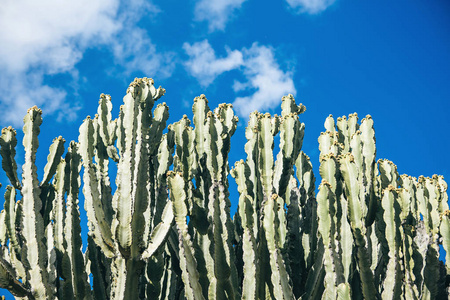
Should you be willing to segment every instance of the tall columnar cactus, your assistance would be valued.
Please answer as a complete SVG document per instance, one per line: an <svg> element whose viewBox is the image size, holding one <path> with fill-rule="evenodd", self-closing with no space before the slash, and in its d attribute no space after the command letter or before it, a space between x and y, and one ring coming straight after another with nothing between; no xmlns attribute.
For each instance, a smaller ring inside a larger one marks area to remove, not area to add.
<svg viewBox="0 0 450 300"><path fill-rule="evenodd" d="M88 216L90 241L95 242L105 256L111 260L110 272L111 279L107 278L107 286L96 285L105 290L98 293L113 299L137 299L142 292L145 296L147 291L142 287L148 279L145 274L146 262L163 246L173 221L172 204L167 196L165 175L171 163L171 153L173 149L172 135L162 135L168 116L168 108L165 103L158 105L152 113L153 104L165 93L162 88L156 89L153 85L153 80L145 78L135 80L130 86L125 97L118 119L112 121L111 112L112 106L109 96L102 95L99 102L98 115L93 119L87 118L80 128L79 141L84 170L84 182L85 208ZM108 171L109 158L117 162L116 190L112 193ZM117 149L113 146L117 142Z"/></svg>
<svg viewBox="0 0 450 300"><path fill-rule="evenodd" d="M91 294L84 265L84 260L81 250L80 222L78 209L79 171L79 156L76 143L71 143L65 158L61 158L64 151L64 140L60 137L53 141L44 171L43 179L39 182L35 163L38 141L39 127L42 123L41 110L33 106L24 118L24 133L23 144L25 152L25 160L22 173L22 181L19 180L15 159L16 133L11 127L3 129L0 138L2 165L11 183L7 188L5 195L5 209L1 214L1 234L0 238L1 248L0 267L1 287L8 288L15 296L37 299L69 298ZM22 200L16 200L19 194Z"/></svg>
<svg viewBox="0 0 450 300"><path fill-rule="evenodd" d="M342 278L340 262L344 264L344 282L350 285L352 294L361 294L367 299L420 299L436 299L446 294L445 279L441 274L438 253L440 239L445 244L445 229L440 233L440 223L445 224L448 205L445 191L447 186L442 177L424 178L415 179L405 175L399 176L396 166L388 160L380 160L375 165L375 143L372 118L368 116L358 125L356 113L347 118L338 118L336 129L331 115L325 122L326 131L319 139L321 154L320 172L324 182L319 186L318 206L327 205L327 209L319 209L319 228L330 228L340 248L342 259L332 264L333 268L327 269L326 277ZM325 280L326 291L330 287L331 292L340 285L342 280L332 282ZM341 198L333 207L330 203L330 199ZM325 190L332 193L325 197L321 196ZM319 231L322 237L326 234ZM331 253L330 257L337 257Z"/></svg>
<svg viewBox="0 0 450 300"><path fill-rule="evenodd" d="M235 224L239 233L237 249L242 252L243 264L240 274L243 298L258 299L269 297L280 299L288 299L297 298L306 293L311 296L320 290L320 281L322 277L321 264L314 266L314 260L322 255L320 250L315 252L318 246L317 233L316 206L314 196L314 177L309 159L301 150L304 133L304 124L300 123L298 116L305 111L304 105L296 105L294 98L290 95L282 98L282 115L272 117L268 114L262 115L256 112L251 114L246 133L248 142L245 146L247 160L237 162L231 173L237 182L240 195L238 213L235 217ZM280 132L280 150L275 161L273 156L274 136ZM297 170L294 174L294 165Z"/></svg>
<svg viewBox="0 0 450 300"><path fill-rule="evenodd" d="M235 131L238 119L234 114L230 105L224 104L219 105L213 112L209 109L207 99L203 95L194 99L193 111L195 128L190 127L190 121L185 117L177 123L171 125L169 130L173 130L175 136L176 152L174 162L174 170L169 177L169 181L179 238L180 264L186 297L190 299L225 299L239 299L238 281L233 246L234 229L230 214L230 202L228 198L228 182L227 177L229 170L227 157L230 149L230 139ZM189 224L186 223L189 216Z"/></svg>
<svg viewBox="0 0 450 300"><path fill-rule="evenodd" d="M449 296L450 270L450 211L448 206L447 185L442 176L415 178L399 174L395 165L389 160L376 160L375 135L372 117L368 116L359 122L356 114L335 119L331 116L325 120L325 131L319 138L321 183L315 195L315 179L309 157L301 150L305 127L298 118L306 109L290 95L282 98L281 116L253 112L245 129L247 159L238 161L230 172L228 156L238 120L229 104L221 104L211 112L205 95L195 98L193 108L193 127L187 117L166 127L168 108L165 103L154 106L165 90L155 88L151 79L143 78L131 83L117 118L112 118L111 96L101 94L96 117L85 119L80 128L79 142L70 142L66 152L62 137L53 140L41 178L35 165L42 111L35 107L31 108L24 119L24 139L25 161L22 172L17 172L16 153L16 132L10 127L3 129L0 138L2 166L11 184L6 187L4 209L0 213L0 286L18 297L34 299L348 299L444 299ZM228 174L235 178L239 192L238 207L233 220L230 215ZM87 249L83 252L80 218L80 200L84 202L89 230ZM439 256L440 246L446 251L445 264ZM279 153L274 155L275 142L279 138ZM84 199L79 199L82 184Z"/></svg>

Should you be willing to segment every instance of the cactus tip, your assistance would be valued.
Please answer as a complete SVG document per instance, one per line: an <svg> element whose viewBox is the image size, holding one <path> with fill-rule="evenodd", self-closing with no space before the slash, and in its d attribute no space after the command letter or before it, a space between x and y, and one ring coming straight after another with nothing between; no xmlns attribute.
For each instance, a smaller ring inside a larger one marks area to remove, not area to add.
<svg viewBox="0 0 450 300"><path fill-rule="evenodd" d="M27 112L28 113L31 111L35 111L39 113L40 114L42 114L42 110L40 109L35 105L34 106L28 109Z"/></svg>

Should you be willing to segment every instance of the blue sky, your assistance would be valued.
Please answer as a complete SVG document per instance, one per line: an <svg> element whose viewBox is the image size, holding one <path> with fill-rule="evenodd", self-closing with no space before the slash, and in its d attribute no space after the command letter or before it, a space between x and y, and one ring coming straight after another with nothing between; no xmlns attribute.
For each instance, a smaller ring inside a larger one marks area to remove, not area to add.
<svg viewBox="0 0 450 300"><path fill-rule="evenodd" d="M36 105L44 110L44 123L41 128L38 164L43 168L52 138L62 135L67 141L77 139L79 125L86 116L95 114L100 93L112 94L115 117L128 85L135 77L151 77L168 91L163 99L170 107L170 121L175 122L184 114L192 117L191 107L194 96L205 94L213 107L222 102L233 103L241 121L233 140L230 163L245 157L243 149L246 115L256 109L262 112L278 113L281 96L291 93L308 108L301 117L306 126L303 150L309 155L318 176L318 137L329 113L336 117L356 112L361 118L370 113L375 121L378 158L388 158L396 163L400 172L415 176L441 174L450 179L449 133L450 125L450 3L444 0L428 1L396 1L298 0L263 1L248 0L150 1L137 0L127 1L111 0L62 2L51 0L4 0L0 13L0 125L21 129L23 117L28 107ZM18 163L23 162L23 151L18 147ZM0 180L5 187L8 181L2 172Z"/></svg>

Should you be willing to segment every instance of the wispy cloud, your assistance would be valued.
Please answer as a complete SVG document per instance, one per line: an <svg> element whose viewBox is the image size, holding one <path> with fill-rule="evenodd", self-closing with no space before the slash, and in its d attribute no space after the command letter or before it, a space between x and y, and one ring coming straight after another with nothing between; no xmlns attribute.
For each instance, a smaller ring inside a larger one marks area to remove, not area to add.
<svg viewBox="0 0 450 300"><path fill-rule="evenodd" d="M64 2L47 0L37 1L7 1L3 3L0 12L0 65L2 71L0 75L0 110L10 112L4 115L3 125L11 123L16 126L21 125L23 116L30 106L37 105L43 109L46 115L66 110L71 112L66 118L73 119L77 105L70 104L66 99L66 92L61 89L44 84L44 76L73 72L75 64L82 58L83 52L93 41L105 41L119 29L114 20L119 2L106 0L100 1L92 1L84 0L72 2Z"/></svg>
<svg viewBox="0 0 450 300"><path fill-rule="evenodd" d="M76 80L78 73L76 65L83 57L84 52L89 48L104 47L112 53L117 64L124 66L125 72L129 67L136 69L138 65L142 71L151 71L160 68L155 58L164 58L158 55L146 32L136 25L143 13L156 13L154 6L143 0L134 0L121 7L120 0L101 0L97 1L83 0L69 2L65 1L43 0L38 2L30 0L14 1L7 0L3 3L0 12L0 67L0 110L9 112L3 119L3 125L11 124L19 126L28 107L37 105L43 109L46 115L55 114L68 120L76 118L76 112L79 107L61 88L46 83L45 78L49 76L63 74L70 80ZM136 55L132 53L146 53ZM138 59L140 64L135 63Z"/></svg>
<svg viewBox="0 0 450 300"><path fill-rule="evenodd" d="M247 96L237 97L233 104L238 114L242 116L247 117L249 113L255 110L264 110L276 107L279 105L282 96L290 93L295 94L296 90L294 85L292 72L282 70L275 58L273 49L266 46L260 46L255 42L250 49L234 50L227 49L227 56L222 58L217 58L214 50L206 39L192 45L185 43L183 47L190 58L185 64L186 68L191 75L196 78L203 87L210 85L219 75L225 72L237 69L241 71L246 81L243 82L235 81L233 85L233 90L237 93L253 93Z"/></svg>
<svg viewBox="0 0 450 300"><path fill-rule="evenodd" d="M170 52L158 52L155 44L151 40L144 29L138 28L124 28L111 43L112 50L116 63L125 74L129 75L133 72L140 71L145 74L149 74L160 79L168 77L173 71L175 67L173 56L175 55Z"/></svg>
<svg viewBox="0 0 450 300"><path fill-rule="evenodd" d="M210 32L217 30L224 30L226 25L229 20L236 12L242 5L246 0L201 0L196 3L195 10L195 19L198 21L208 21L208 28Z"/></svg>
<svg viewBox="0 0 450 300"><path fill-rule="evenodd" d="M222 58L217 58L214 50L206 39L204 41L195 43L191 45L187 43L184 43L183 48L189 56L189 60L185 62L185 66L191 75L196 78L203 87L210 85L214 81L216 77L223 73L237 68L243 64L243 54L237 50L232 51L227 48L227 56Z"/></svg>
<svg viewBox="0 0 450 300"><path fill-rule="evenodd" d="M256 90L253 94L243 97L237 97L233 103L233 105L239 115L246 117L253 111L257 110L261 111L273 108L279 106L281 101L281 97L289 93L294 94L296 93L292 72L284 72L275 59L273 51L270 47L260 46L255 42L250 49L243 49L244 59L245 59L243 73L247 80L246 82L241 82L235 81L233 88L235 92L252 90Z"/></svg>
<svg viewBox="0 0 450 300"><path fill-rule="evenodd" d="M299 13L317 14L323 11L333 4L336 0L286 0L289 6L295 11Z"/></svg>
<svg viewBox="0 0 450 300"><path fill-rule="evenodd" d="M155 17L160 11L158 7L146 0L132 0L128 1L123 1L119 9L120 13L117 17L117 22L122 26L111 39L110 44L116 62L127 76L133 72L140 71L145 74L149 74L154 77L161 78L168 77L174 69L175 65L173 58L174 54L170 52L158 52L156 46L151 40L146 30L136 25L142 17Z"/></svg>

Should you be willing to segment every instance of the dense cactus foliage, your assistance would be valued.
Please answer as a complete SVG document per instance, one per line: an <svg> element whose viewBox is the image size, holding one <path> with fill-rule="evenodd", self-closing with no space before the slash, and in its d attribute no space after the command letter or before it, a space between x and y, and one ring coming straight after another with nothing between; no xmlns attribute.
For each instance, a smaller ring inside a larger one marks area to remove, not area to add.
<svg viewBox="0 0 450 300"><path fill-rule="evenodd" d="M15 159L17 142L15 129L3 128L0 139L2 167L11 183L6 187L4 207L0 214L0 288L7 289L16 297L30 299L371 299L444 299L448 297L450 277L450 213L448 205L447 185L442 176L412 178L398 173L395 165L387 160L376 160L375 136L372 117L368 116L359 122L356 114L334 120L332 115L325 120L325 131L319 138L321 184L316 195L315 178L310 158L301 150L305 127L299 117L306 109L291 96L282 97L281 116L256 113L250 115L246 131L245 160L240 160L230 169L228 156L238 121L230 104L221 104L212 111L203 95L194 99L192 125L187 117L167 126L168 105L155 103L166 91L155 88L151 79L135 79L129 87L118 117L113 119L111 97L101 94L96 117L85 119L81 126L78 142L72 141L65 150L63 137L56 138L50 147L47 163L42 173L37 171L36 158L42 111L35 107L30 109L23 121L25 162L20 173ZM236 216L230 216L229 175L236 181L239 194ZM79 200L84 202L89 231L88 245L82 246ZM446 251L446 258L439 258L440 246ZM279 153L274 154L275 141L279 141Z"/></svg>

